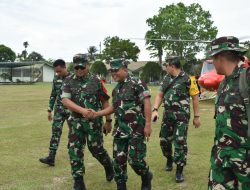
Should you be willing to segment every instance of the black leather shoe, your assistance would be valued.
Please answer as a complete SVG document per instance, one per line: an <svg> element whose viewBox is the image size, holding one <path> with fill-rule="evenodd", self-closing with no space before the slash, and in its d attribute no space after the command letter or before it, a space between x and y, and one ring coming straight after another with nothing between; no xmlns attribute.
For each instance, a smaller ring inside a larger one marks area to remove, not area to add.
<svg viewBox="0 0 250 190"><path fill-rule="evenodd" d="M167 160L166 166L165 170L168 171L172 171L173 169L173 158L171 157L170 156Z"/></svg>
<svg viewBox="0 0 250 190"><path fill-rule="evenodd" d="M81 178L76 178L74 184L73 190L86 190L85 184L83 178L84 177L79 177Z"/></svg>
<svg viewBox="0 0 250 190"><path fill-rule="evenodd" d="M177 165L176 174L176 183L180 183L184 182L183 170L183 166L181 166Z"/></svg>
<svg viewBox="0 0 250 190"><path fill-rule="evenodd" d="M124 182L117 182L117 190L127 190L126 183Z"/></svg>
<svg viewBox="0 0 250 190"><path fill-rule="evenodd" d="M153 175L149 170L146 175L141 176L142 181L141 190L151 190L152 187L151 182L153 178Z"/></svg>

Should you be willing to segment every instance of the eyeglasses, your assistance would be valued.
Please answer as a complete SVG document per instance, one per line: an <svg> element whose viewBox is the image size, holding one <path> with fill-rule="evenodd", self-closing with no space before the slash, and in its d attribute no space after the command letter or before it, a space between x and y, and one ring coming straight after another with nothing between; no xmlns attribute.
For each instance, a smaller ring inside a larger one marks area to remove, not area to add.
<svg viewBox="0 0 250 190"><path fill-rule="evenodd" d="M87 68L82 66L81 66L77 66L73 68L76 70L80 70L78 69L84 70Z"/></svg>
<svg viewBox="0 0 250 190"><path fill-rule="evenodd" d="M115 73L119 71L119 69L110 69L111 74L112 73Z"/></svg>

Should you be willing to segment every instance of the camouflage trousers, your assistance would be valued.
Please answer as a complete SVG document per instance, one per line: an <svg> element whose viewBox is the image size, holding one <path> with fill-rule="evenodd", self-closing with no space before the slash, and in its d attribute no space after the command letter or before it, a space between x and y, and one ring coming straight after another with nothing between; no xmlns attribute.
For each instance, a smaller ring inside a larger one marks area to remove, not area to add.
<svg viewBox="0 0 250 190"><path fill-rule="evenodd" d="M128 138L124 138L114 137L113 146L114 169L115 171L115 181L118 182L126 182L128 178L127 173L127 161L135 172L135 173L139 175L143 175L147 173L149 168L146 162L145 163L146 151L146 146L144 136L136 137L135 135L134 137Z"/></svg>
<svg viewBox="0 0 250 190"><path fill-rule="evenodd" d="M53 120L52 125L52 136L51 136L49 148L51 152L56 153L57 150L59 145L62 132L63 126L65 119L69 125L68 121L69 115L69 114L68 110L61 110L58 108L56 108L54 112Z"/></svg>
<svg viewBox="0 0 250 190"><path fill-rule="evenodd" d="M104 149L103 144L102 122L102 118L98 118L94 120L88 121L87 121L82 118L78 118L70 117L69 122L68 151L70 159L71 169L72 174L73 178L77 178L83 176L84 173L85 175L84 156L84 149L87 143L88 148L94 158L95 157L104 167L109 165L111 161L111 160L106 150Z"/></svg>
<svg viewBox="0 0 250 190"><path fill-rule="evenodd" d="M236 190L240 189L245 190L250 190L250 149L242 148L237 148L237 149L230 147L221 147L215 145L212 149L211 157L210 162L211 160L211 167L209 175L208 190Z"/></svg>
<svg viewBox="0 0 250 190"><path fill-rule="evenodd" d="M186 165L188 147L187 149L187 137L188 123L188 119L184 119L180 120L176 119L170 119L166 116L164 114L163 118L159 138L160 136L160 144L163 155L167 158L172 157L173 155L172 146L172 142L173 142L175 150L173 159L176 164L182 166Z"/></svg>

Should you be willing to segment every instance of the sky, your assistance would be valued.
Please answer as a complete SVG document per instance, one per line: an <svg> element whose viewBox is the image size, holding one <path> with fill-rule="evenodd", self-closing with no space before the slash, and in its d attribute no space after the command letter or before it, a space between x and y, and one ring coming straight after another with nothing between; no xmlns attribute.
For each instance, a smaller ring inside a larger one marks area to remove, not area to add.
<svg viewBox="0 0 250 190"><path fill-rule="evenodd" d="M250 27L249 22L250 4L250 0L239 0L235 1L231 0L184 0L180 1L172 0L38 0L0 0L0 43L9 47L16 53L21 53L24 49L23 42L28 41L29 45L27 49L28 53L35 51L41 54L46 59L56 59L61 58L68 62L72 61L73 54L82 53L86 53L89 46L95 46L100 50L99 44L108 36L117 36L123 39L130 39L140 48L139 61L145 61L152 60L146 48L144 40L134 40L131 38L144 38L146 33L150 28L146 25L146 20L151 17L158 14L159 8L174 3L182 2L186 5L193 3L199 3L203 9L210 12L215 25L218 29L218 33L217 37L231 35L244 39L250 39ZM104 48L102 44L101 49Z"/></svg>

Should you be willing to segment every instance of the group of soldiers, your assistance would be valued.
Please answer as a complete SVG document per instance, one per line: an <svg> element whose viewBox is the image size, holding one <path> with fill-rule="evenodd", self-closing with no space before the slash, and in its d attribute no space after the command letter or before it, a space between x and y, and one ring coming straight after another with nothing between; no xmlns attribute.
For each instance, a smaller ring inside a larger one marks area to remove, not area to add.
<svg viewBox="0 0 250 190"><path fill-rule="evenodd" d="M163 102L164 110L160 133L160 146L163 154L166 158L165 170L169 172L173 170L173 163L176 163L176 183L184 182L183 170L187 161L187 134L190 117L190 97L192 98L193 110L193 123L196 128L200 127L199 92L196 81L189 77L182 69L179 57L168 57L164 63L167 74L161 83L152 108L150 101L150 92L146 84L141 80L128 73L128 61L122 58L110 60L110 71L113 78L117 83L112 92L112 104L109 103L109 96L103 82L96 76L89 72L89 60L87 54L77 54L73 57L74 73L70 74L67 70L65 62L60 59L55 61L53 65L56 75L53 81L53 85L48 108L48 117L49 121L53 120L52 125L52 134L49 149L49 155L44 158L40 158L40 162L54 166L56 153L62 132L63 122L67 121L69 127L68 144L68 151L70 160L72 175L74 179L74 190L86 190L83 176L85 172L84 161L84 150L86 143L92 155L103 165L107 181L115 180L118 190L127 190L127 162L141 178L141 190L151 190L153 175L145 159L147 151L146 143L152 132L151 123L159 118L158 109ZM243 68L242 59L247 50L239 46L239 39L229 36L218 38L212 41L209 53L214 63L217 73L225 75L225 79L220 86L215 104L215 119L216 123L214 143L211 154L211 167L209 175L208 189L250 189L250 142L248 121L247 100L242 97L240 93L239 82L241 73L245 70L245 79L250 90L250 70ZM112 160L103 146L103 135L112 132L113 138L113 158ZM115 121L113 131L111 116L114 112ZM107 117L104 124L102 116ZM54 113L52 118L52 110Z"/></svg>

